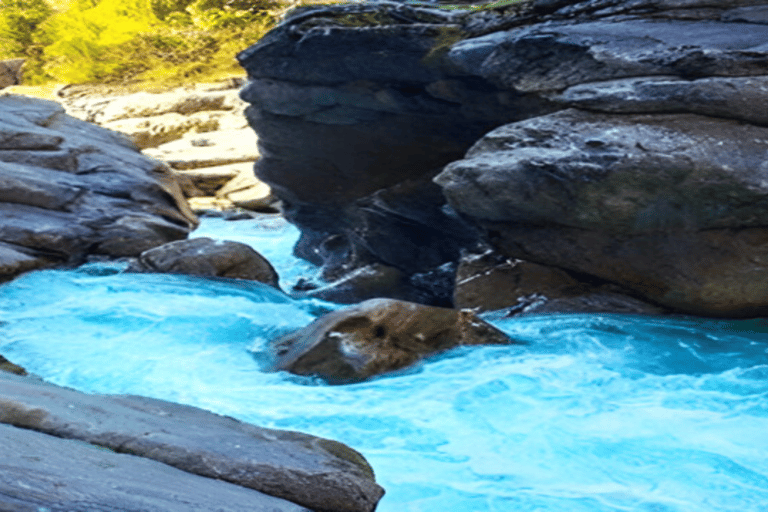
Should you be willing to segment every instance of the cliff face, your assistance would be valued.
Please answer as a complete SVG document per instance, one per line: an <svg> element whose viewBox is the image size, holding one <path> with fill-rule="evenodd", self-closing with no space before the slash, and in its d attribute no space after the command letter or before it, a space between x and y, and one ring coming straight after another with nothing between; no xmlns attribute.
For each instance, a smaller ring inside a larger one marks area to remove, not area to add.
<svg viewBox="0 0 768 512"><path fill-rule="evenodd" d="M255 171L285 201L288 216L306 235L299 248L305 256L327 264L331 277L371 262L397 268L425 302L441 300L446 290L426 290L424 276L452 273L461 251L486 242L503 258L521 259L563 270L584 289L605 286L675 310L713 315L748 315L766 312L768 301L764 264L768 249L764 204L768 131L768 4L764 1L711 2L704 0L589 0L578 2L540 0L507 7L467 11L384 3L311 8L295 12L265 38L237 56L251 79L240 95L251 104L246 115L258 135L262 156Z"/></svg>

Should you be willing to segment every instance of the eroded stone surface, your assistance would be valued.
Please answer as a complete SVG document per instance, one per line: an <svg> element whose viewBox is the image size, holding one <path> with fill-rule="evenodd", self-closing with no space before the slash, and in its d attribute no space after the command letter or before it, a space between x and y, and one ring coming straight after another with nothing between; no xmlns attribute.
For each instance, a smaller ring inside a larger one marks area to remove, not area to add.
<svg viewBox="0 0 768 512"><path fill-rule="evenodd" d="M488 134L469 151L466 159L451 164L436 178L454 208L485 226L490 241L508 256L576 271L620 284L661 305L692 313L733 316L763 314L768 303L765 284L768 277L765 222L768 218L768 168L763 157L768 153L768 129L695 115L615 116L568 111L502 127Z"/></svg>
<svg viewBox="0 0 768 512"><path fill-rule="evenodd" d="M89 395L0 371L0 423L31 430L62 438L82 441L116 451L155 460L190 473L228 482L284 499L318 512L372 512L384 492L375 482L372 469L360 454L341 443L300 433L264 429L195 408L142 397Z"/></svg>
<svg viewBox="0 0 768 512"><path fill-rule="evenodd" d="M186 512L191 511L208 512L217 510L231 512L310 512L310 510L296 504L226 482L195 475L152 460L118 453L81 442L66 440L25 429L0 424L0 434L3 440L3 455L0 459L0 510L18 512L38 512L42 510L54 512Z"/></svg>
<svg viewBox="0 0 768 512"><path fill-rule="evenodd" d="M131 256L171 240L184 238L197 223L169 169L156 161L141 155L133 145L118 134L67 116L57 103L9 95L0 97L0 257L0 280L7 279L27 270L65 263L76 263L91 254L114 256Z"/></svg>
<svg viewBox="0 0 768 512"><path fill-rule="evenodd" d="M215 277L252 280L278 287L279 276L270 263L256 251L246 244L230 241L217 241L206 237L171 242L144 252L127 270L138 272L163 272Z"/></svg>
<svg viewBox="0 0 768 512"><path fill-rule="evenodd" d="M270 346L275 362L272 370L284 370L301 375L318 375L334 383L357 381L373 376L405 368L428 356L460 345L503 344L514 343L504 333L477 317L472 311L433 307L390 299L372 299L350 307L327 314L304 328L273 341Z"/></svg>

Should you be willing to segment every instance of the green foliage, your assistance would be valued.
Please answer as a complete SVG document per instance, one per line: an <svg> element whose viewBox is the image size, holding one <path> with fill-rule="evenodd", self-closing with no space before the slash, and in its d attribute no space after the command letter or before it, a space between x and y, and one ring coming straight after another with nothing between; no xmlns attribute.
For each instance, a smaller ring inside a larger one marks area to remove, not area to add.
<svg viewBox="0 0 768 512"><path fill-rule="evenodd" d="M20 56L29 58L25 69L25 83L37 83L52 79L66 83L150 81L168 82L241 72L234 58L235 54L260 38L276 21L276 14L269 9L281 7L280 0L68 0L33 0L0 0L0 58Z"/></svg>

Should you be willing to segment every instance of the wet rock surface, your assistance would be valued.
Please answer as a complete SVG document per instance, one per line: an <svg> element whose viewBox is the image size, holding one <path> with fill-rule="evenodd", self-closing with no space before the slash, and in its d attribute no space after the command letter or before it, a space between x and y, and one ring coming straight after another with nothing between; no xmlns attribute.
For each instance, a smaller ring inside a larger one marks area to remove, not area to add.
<svg viewBox="0 0 768 512"><path fill-rule="evenodd" d="M129 141L117 134L71 117L56 103L7 94L0 99L0 280L7 280L24 271L55 265L78 263L91 254L111 257L134 256L145 250L172 240L184 238L197 223L170 171L161 163L141 155Z"/></svg>
<svg viewBox="0 0 768 512"><path fill-rule="evenodd" d="M477 317L472 311L433 307L390 299L372 299L350 307L327 314L304 328L273 341L269 347L274 361L271 370L284 370L301 375L317 375L333 383L351 382L409 367L425 357L462 345L499 344L514 343L504 333Z"/></svg>
<svg viewBox="0 0 768 512"><path fill-rule="evenodd" d="M16 464L4 457L0 465L0 503L13 499L10 503L51 503L63 509L70 503L79 511L103 505L105 510L121 510L119 503L132 507L126 510L160 510L170 494L174 497L184 483L202 491L220 488L223 496L232 495L236 508L251 495L253 510L311 510L321 512L372 512L384 491L375 483L373 471L361 455L341 443L304 434L260 428L195 408L142 397L90 395L0 371L0 423L9 434L19 437L20 443L52 446L39 460L27 460ZM53 476L62 476L65 486L36 493L7 475L16 475L24 482L42 482ZM124 455L97 457L93 446L153 460L133 463ZM111 467L125 469L134 481L108 491L120 471L110 471ZM189 510L241 510L224 504L213 508L201 507L220 497L214 493ZM94 477L92 490L104 490L103 498L88 492L82 480ZM183 504L197 494L193 488L175 498ZM77 457L79 464L67 481L66 467L71 469L72 461L65 454ZM88 467L100 461L110 466L97 475ZM10 452L13 458L25 458L24 446L19 446ZM18 429L32 430L48 436L21 436ZM53 437L84 442L79 452L71 441L53 441ZM147 501L145 509L139 505L149 493L159 501ZM140 478L142 471L159 477L148 480ZM259 493L280 498L272 501ZM85 505L78 504L85 499L93 500ZM153 489L164 491L156 497ZM178 470L188 473L185 478ZM127 494L134 494L135 502Z"/></svg>
<svg viewBox="0 0 768 512"><path fill-rule="evenodd" d="M383 263L411 276L458 261L461 250L474 250L480 237L508 257L568 270L628 291L632 297L678 311L705 315L746 316L764 313L767 306L761 222L764 140L768 27L765 0L743 0L721 4L698 0L587 0L579 2L540 0L511 6L463 11L389 3L318 7L296 11L258 43L237 56L251 79L242 92L250 125L259 133L262 157L255 170L284 202L286 215L306 233L299 253L318 257L328 237L345 239L346 248L319 262L350 272L361 266ZM478 133L511 123L513 132L490 151L492 133L476 145ZM460 176L471 166L486 180L479 189ZM437 180L444 194L430 192L424 185L450 163ZM463 161L455 156L475 147ZM421 184L416 202L413 183ZM617 166L630 166L616 175Z"/></svg>
<svg viewBox="0 0 768 512"><path fill-rule="evenodd" d="M231 241L218 241L208 238L196 238L168 243L141 253L138 259L126 269L133 272L152 272L169 273L251 280L278 287L279 276L268 260L248 245Z"/></svg>

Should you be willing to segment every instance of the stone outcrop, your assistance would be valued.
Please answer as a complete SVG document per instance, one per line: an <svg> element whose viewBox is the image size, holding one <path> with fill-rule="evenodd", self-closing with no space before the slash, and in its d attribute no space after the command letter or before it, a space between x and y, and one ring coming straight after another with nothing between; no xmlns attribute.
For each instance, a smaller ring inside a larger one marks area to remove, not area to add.
<svg viewBox="0 0 768 512"><path fill-rule="evenodd" d="M90 395L0 371L0 429L23 445L16 448L5 447L0 467L0 506L10 498L26 506L64 503L57 510L220 510L243 510L248 497L253 500L250 510L269 510L333 512L372 512L384 492L375 482L373 472L361 454L340 443L300 433L260 428L195 408L142 397ZM46 474L61 478L65 488L56 488L44 483ZM115 468L125 469L128 480L110 488L123 474ZM41 485L36 492L19 482L33 483L37 478ZM106 464L96 475L92 466L100 461ZM118 453L103 450L100 458L92 446L102 447ZM54 438L82 441L89 445L75 444ZM220 505L207 509L214 499L222 500ZM32 430L41 434L22 434L18 429ZM119 454L129 454L151 460L143 461ZM230 509L226 496L235 500ZM193 503L187 509L177 503ZM199 503L191 499L201 493ZM35 471L33 475L26 474L25 468ZM39 443L40 449L31 448L33 443ZM146 508L139 505L146 498ZM206 492L214 493L203 499Z"/></svg>
<svg viewBox="0 0 768 512"><path fill-rule="evenodd" d="M704 0L536 0L504 7L457 10L384 3L298 9L259 42L238 56L250 79L241 96L251 104L245 114L258 134L262 157L255 170L284 202L286 215L305 233L298 254L346 271L380 262L411 276L457 262L462 249L474 250L480 237L504 256L571 272L581 280L676 311L707 315L748 316L767 312L763 216L768 47L765 0L714 3ZM337 248L328 260L320 257L329 236ZM449 163L436 182L442 189L430 189L432 179ZM481 139L478 134L507 124Z"/></svg>
<svg viewBox="0 0 768 512"><path fill-rule="evenodd" d="M354 382L385 373L409 367L425 357L462 345L501 344L514 343L504 333L476 316L472 311L433 307L390 299L372 299L350 307L327 314L304 328L273 341L269 346L274 362L272 370L284 370L301 375L317 375L333 383Z"/></svg>
<svg viewBox="0 0 768 512"><path fill-rule="evenodd" d="M248 245L232 241L218 241L203 237L171 242L144 252L128 267L128 271L137 272L157 272L251 280L278 287L279 276L268 260Z"/></svg>
<svg viewBox="0 0 768 512"><path fill-rule="evenodd" d="M17 96L0 96L0 280L6 280L24 271L61 264L76 264L89 255L103 255L112 257L135 256L148 249L173 240L184 238L198 223L167 166L140 154L135 146L120 135L71 117L56 103Z"/></svg>
<svg viewBox="0 0 768 512"><path fill-rule="evenodd" d="M731 316L757 315L768 305L768 231L763 228L768 220L768 166L764 163L768 148L768 128L749 126L734 121L687 114L613 116L567 111L502 127L486 135L468 153L466 159L450 164L437 178L452 206L488 230L488 239L505 254L598 277L630 289L652 301L682 312Z"/></svg>
<svg viewBox="0 0 768 512"><path fill-rule="evenodd" d="M9 59L0 61L0 89L10 86L19 84L21 82L22 74L21 69L25 62L25 59L18 58L20 59Z"/></svg>

